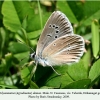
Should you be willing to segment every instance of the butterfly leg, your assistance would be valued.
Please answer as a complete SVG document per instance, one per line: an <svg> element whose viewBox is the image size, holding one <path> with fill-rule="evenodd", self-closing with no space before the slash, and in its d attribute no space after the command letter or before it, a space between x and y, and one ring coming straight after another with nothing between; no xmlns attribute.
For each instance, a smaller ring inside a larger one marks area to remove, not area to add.
<svg viewBox="0 0 100 100"><path fill-rule="evenodd" d="M57 75L62 75L60 74L51 66L50 66Z"/></svg>

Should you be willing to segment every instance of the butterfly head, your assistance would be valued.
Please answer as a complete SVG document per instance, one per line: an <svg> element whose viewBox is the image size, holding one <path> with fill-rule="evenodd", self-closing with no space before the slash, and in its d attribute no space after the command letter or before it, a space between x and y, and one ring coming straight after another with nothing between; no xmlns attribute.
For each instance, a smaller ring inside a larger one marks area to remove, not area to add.
<svg viewBox="0 0 100 100"><path fill-rule="evenodd" d="M38 64L38 63L42 65L42 66L46 66L45 62L44 58L43 60L40 56L37 56L35 52L31 54L30 53L30 58L35 60L35 63Z"/></svg>
<svg viewBox="0 0 100 100"><path fill-rule="evenodd" d="M38 59L35 52L34 52L30 54L30 58L33 59L34 59L36 66L38 63Z"/></svg>
<svg viewBox="0 0 100 100"><path fill-rule="evenodd" d="M35 59L36 52L35 54L35 52L31 54L30 53L30 58Z"/></svg>

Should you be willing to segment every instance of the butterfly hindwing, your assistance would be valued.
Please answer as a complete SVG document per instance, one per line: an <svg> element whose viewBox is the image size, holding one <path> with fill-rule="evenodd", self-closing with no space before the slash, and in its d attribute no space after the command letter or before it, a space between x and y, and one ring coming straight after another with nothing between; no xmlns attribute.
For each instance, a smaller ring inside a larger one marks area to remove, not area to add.
<svg viewBox="0 0 100 100"><path fill-rule="evenodd" d="M84 40L81 36L77 35L68 35L70 36L64 35L66 36L63 36L55 40L50 44L43 50L42 57L46 59L52 67L54 65L66 64L70 63L69 64L73 62L77 62L83 54L84 50Z"/></svg>

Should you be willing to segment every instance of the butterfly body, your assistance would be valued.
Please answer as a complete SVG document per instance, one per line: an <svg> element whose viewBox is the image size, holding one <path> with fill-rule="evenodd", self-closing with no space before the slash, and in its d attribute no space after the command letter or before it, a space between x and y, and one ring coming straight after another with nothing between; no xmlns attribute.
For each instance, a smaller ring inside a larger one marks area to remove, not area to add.
<svg viewBox="0 0 100 100"><path fill-rule="evenodd" d="M62 12L58 11L54 11L51 15L46 24L44 28L40 37L37 45L36 54L35 53L31 54L31 58L35 58L35 61L37 65L38 63L42 65L43 66L52 66L50 67L57 65L70 64L76 62L78 62L81 56L83 55L85 46L84 47L85 42L84 44L84 39L80 36L73 33L73 29L70 22L66 16Z"/></svg>

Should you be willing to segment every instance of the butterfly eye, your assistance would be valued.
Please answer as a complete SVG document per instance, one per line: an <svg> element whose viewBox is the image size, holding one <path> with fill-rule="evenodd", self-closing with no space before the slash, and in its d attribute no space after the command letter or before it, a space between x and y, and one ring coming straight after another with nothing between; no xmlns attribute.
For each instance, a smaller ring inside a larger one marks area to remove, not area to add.
<svg viewBox="0 0 100 100"><path fill-rule="evenodd" d="M30 55L31 58L35 58L36 53L35 52L31 54Z"/></svg>

